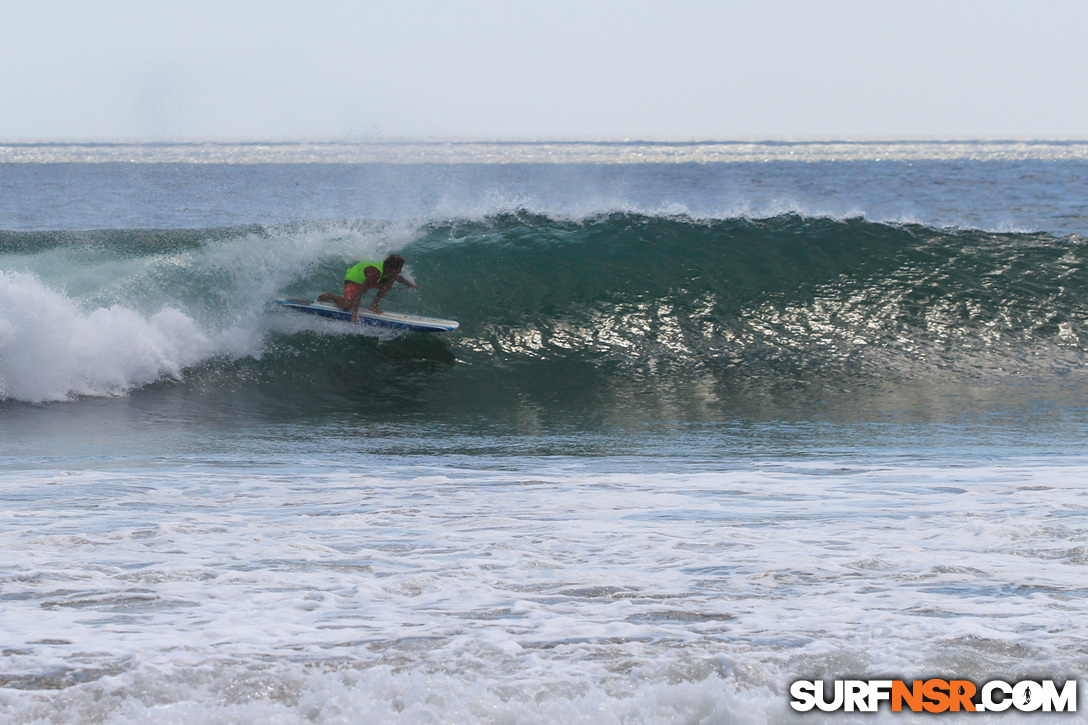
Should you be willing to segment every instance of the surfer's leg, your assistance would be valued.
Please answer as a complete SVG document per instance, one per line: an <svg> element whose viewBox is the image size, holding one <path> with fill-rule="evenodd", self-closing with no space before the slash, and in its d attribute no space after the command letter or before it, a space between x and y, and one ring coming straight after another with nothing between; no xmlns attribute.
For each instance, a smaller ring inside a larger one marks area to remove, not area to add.
<svg viewBox="0 0 1088 725"><path fill-rule="evenodd" d="M341 310L350 311L353 307L358 305L358 299L366 289L364 285L357 284L349 281L345 281L343 296L328 292L323 293L318 296L317 301L321 302L330 301L337 305Z"/></svg>
<svg viewBox="0 0 1088 725"><path fill-rule="evenodd" d="M360 284L345 282L345 294L341 301L338 303L342 310L354 312L358 308L362 296L368 288L366 284Z"/></svg>

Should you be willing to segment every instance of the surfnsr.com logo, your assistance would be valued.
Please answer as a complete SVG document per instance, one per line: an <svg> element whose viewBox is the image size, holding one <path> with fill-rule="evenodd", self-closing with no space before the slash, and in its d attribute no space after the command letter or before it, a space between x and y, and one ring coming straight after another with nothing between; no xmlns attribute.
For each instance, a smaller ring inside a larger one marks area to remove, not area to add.
<svg viewBox="0 0 1088 725"><path fill-rule="evenodd" d="M832 688L826 688L823 680L798 680L790 686L791 706L795 711L806 712L815 708L827 712L842 710L848 712L877 712L881 702L888 702L893 713L903 711L939 713L948 712L1001 712L1011 708L1023 712L1077 712L1077 680L1067 680L1060 687L1052 680L1008 682L993 679L980 687L967 680L930 679L913 681L872 679L868 680L834 680Z"/></svg>

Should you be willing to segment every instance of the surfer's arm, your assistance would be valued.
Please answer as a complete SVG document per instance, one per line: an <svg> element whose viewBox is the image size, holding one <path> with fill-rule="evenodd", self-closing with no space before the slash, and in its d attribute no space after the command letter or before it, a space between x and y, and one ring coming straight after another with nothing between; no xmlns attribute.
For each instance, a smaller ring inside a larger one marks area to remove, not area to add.
<svg viewBox="0 0 1088 725"><path fill-rule="evenodd" d="M379 303L389 291L392 288L394 280L391 280L379 288L374 299L368 308L375 313L382 314L382 311L379 305Z"/></svg>
<svg viewBox="0 0 1088 725"><path fill-rule="evenodd" d="M419 285L411 281L402 275L398 275L395 280L411 288L415 289L419 289Z"/></svg>

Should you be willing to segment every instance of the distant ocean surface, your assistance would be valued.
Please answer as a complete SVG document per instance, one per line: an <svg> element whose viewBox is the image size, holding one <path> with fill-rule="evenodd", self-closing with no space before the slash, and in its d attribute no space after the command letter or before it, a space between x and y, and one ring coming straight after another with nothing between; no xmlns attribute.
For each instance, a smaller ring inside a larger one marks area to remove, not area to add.
<svg viewBox="0 0 1088 725"><path fill-rule="evenodd" d="M932 715L795 713L788 704L793 680L823 678L1080 679L1081 714L975 714L968 722L1082 722L1088 700L1088 146L1085 142L615 143L0 144L0 720L6 723L754 723L928 722ZM459 331L428 336L355 329L273 308L275 298L340 290L346 267L397 251L420 290L396 286L383 308L460 320Z"/></svg>

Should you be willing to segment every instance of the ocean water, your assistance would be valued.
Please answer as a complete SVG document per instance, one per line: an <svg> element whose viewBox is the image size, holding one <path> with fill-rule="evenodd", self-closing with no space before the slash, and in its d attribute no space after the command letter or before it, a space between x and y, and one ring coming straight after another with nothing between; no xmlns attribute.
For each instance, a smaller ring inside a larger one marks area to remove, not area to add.
<svg viewBox="0 0 1088 725"><path fill-rule="evenodd" d="M910 714L793 713L788 688L798 678L1084 679L1088 673L1088 211L1088 143L998 142L0 145L0 608L0 720L13 723L662 723L925 722ZM456 333L398 335L299 316L271 305L277 297L337 290L349 263L396 251L421 289L393 289L384 308L460 320ZM1079 714L974 715L969 722L1080 722Z"/></svg>

